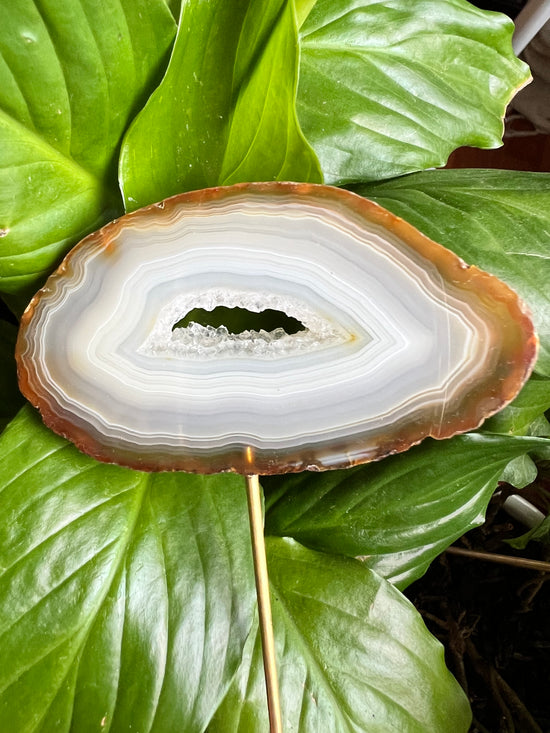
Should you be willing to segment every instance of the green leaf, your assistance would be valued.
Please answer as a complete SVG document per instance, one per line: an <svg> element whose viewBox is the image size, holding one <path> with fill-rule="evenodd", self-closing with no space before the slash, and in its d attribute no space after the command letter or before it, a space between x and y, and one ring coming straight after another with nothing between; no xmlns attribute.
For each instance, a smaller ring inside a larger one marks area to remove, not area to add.
<svg viewBox="0 0 550 733"><path fill-rule="evenodd" d="M294 0L296 15L299 29L303 25L306 19L317 2L317 0Z"/></svg>
<svg viewBox="0 0 550 733"><path fill-rule="evenodd" d="M123 132L154 84L175 32L175 24L163 0L62 0L18 0L4 4L0 36L0 289L11 293L30 292L74 242L120 212L121 206L116 177L117 154Z"/></svg>
<svg viewBox="0 0 550 733"><path fill-rule="evenodd" d="M166 4L169 8L175 20L178 21L181 10L182 0L165 0Z"/></svg>
<svg viewBox="0 0 550 733"><path fill-rule="evenodd" d="M318 155L326 181L330 183L376 180L444 164L451 151L460 146L497 147L501 144L505 108L514 94L529 78L529 68L515 58L511 45L513 23L504 15L485 12L462 0L422 0L412 3L407 0L318 0L307 14L312 3L302 0L298 7L299 18L307 17L300 30L301 58L297 104L298 114L304 133Z"/></svg>
<svg viewBox="0 0 550 733"><path fill-rule="evenodd" d="M14 355L15 344L17 335L17 327L10 323L0 320L0 431L2 431L9 421L13 418L24 402L24 399L19 392Z"/></svg>
<svg viewBox="0 0 550 733"><path fill-rule="evenodd" d="M485 510L505 466L511 459L531 451L550 448L550 439L484 435L473 433L440 442L429 439L407 452L369 465L345 471L332 471L321 474L302 474L266 485L266 534L292 537L305 545L322 551L362 557L372 569L402 589L424 573L432 560L462 534L483 522Z"/></svg>
<svg viewBox="0 0 550 733"><path fill-rule="evenodd" d="M529 455L523 455L515 458L508 463L500 477L500 481L506 482L519 489L523 488L533 482L536 478L538 474L538 470L536 465Z"/></svg>
<svg viewBox="0 0 550 733"><path fill-rule="evenodd" d="M443 648L427 631L420 616L413 607L395 588L357 561L327 556L304 548L291 540L271 539L267 545L280 681L284 730L305 733L316 731L335 733L386 733L406 731L410 733L460 733L468 730L470 715L466 697L445 666ZM207 733L263 733L269 728L265 708L265 691L259 640L257 635L247 643L242 666L228 694Z"/></svg>
<svg viewBox="0 0 550 733"><path fill-rule="evenodd" d="M432 171L411 175L399 180L358 187L357 191L404 218L430 237L454 251L467 262L493 273L515 289L531 309L540 340L541 348L536 368L539 373L550 377L550 257L548 242L550 231L550 174L481 169Z"/></svg>
<svg viewBox="0 0 550 733"><path fill-rule="evenodd" d="M303 137L296 118L295 101L298 55L296 24L291 0L212 0L183 5L178 34L166 75L128 132L121 152L120 177L127 209L132 210L179 192L245 181L270 180L321 180L316 157Z"/></svg>
<svg viewBox="0 0 550 733"><path fill-rule="evenodd" d="M162 733L168 731L202 731L224 695L237 668L253 618L254 596L243 480L235 475L146 474L97 463L45 428L28 407L6 429L0 440L2 455L0 505L0 730L16 733L121 730Z"/></svg>
<svg viewBox="0 0 550 733"><path fill-rule="evenodd" d="M530 378L514 401L500 412L485 422L483 426L483 432L490 432L514 435L525 435L530 434L530 425L550 408L550 379Z"/></svg>
<svg viewBox="0 0 550 733"><path fill-rule="evenodd" d="M550 380L534 375L524 386L520 393L513 402L483 424L482 432L497 433L512 435L529 435L543 437L550 437L550 427L544 415L545 411L550 408ZM500 479L518 488L523 488L534 481L538 474L538 467L529 455L523 455L515 458L505 467Z"/></svg>
<svg viewBox="0 0 550 733"><path fill-rule="evenodd" d="M550 544L550 515L547 515L540 524L519 537L505 541L510 545L516 549L524 549L531 540L541 542L545 544Z"/></svg>
<svg viewBox="0 0 550 733"><path fill-rule="evenodd" d="M529 426L527 434L540 437L546 437L550 438L550 423L545 415L540 415Z"/></svg>
<svg viewBox="0 0 550 733"><path fill-rule="evenodd" d="M27 299L40 284L57 261L76 241L114 216L117 210L114 197L97 179L42 140L35 132L31 132L9 118L0 109L0 235L2 235L0 255L0 289L4 292L23 295Z"/></svg>

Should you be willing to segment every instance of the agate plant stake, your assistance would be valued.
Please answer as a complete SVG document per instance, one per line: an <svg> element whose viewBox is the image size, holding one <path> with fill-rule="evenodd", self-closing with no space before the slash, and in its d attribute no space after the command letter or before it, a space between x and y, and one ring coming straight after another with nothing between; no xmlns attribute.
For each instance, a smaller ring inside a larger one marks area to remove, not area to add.
<svg viewBox="0 0 550 733"><path fill-rule="evenodd" d="M263 518L259 478L257 474L246 475L248 508L257 598L260 631L265 678L268 711L271 733L282 733L283 729L279 693L275 646L270 598L270 594L263 525Z"/></svg>
<svg viewBox="0 0 550 733"><path fill-rule="evenodd" d="M513 399L529 375L536 359L537 341L528 312L514 291L496 278L469 265L392 214L350 192L322 185L286 183L257 183L185 193L120 218L77 245L26 308L16 349L21 390L41 413L46 424L97 459L149 471L178 470L208 473L233 470L247 477L272 731L281 731L257 475L348 467L405 450L428 436L446 438L474 428ZM278 309L302 323L303 329L292 335L281 329L233 333L191 322L186 328L173 328L192 309L212 310L220 306L253 310Z"/></svg>

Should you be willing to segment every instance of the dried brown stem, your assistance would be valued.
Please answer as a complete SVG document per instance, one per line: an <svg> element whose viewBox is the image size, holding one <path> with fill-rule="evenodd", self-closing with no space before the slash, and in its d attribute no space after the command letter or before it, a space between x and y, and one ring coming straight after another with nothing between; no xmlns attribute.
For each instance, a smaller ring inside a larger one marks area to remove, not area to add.
<svg viewBox="0 0 550 733"><path fill-rule="evenodd" d="M472 558L490 562L503 564L546 572L550 572L550 562L547 562L525 558L505 555L494 553L486 553L452 546L446 549L446 553Z"/></svg>

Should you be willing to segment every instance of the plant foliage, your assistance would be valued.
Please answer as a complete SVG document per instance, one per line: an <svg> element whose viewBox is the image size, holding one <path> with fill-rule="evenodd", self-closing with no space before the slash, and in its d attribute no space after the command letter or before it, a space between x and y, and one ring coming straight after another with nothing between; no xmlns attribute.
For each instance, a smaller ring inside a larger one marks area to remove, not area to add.
<svg viewBox="0 0 550 733"><path fill-rule="evenodd" d="M192 0L94 0L0 0L0 293L23 301L79 238L116 215L180 191L247 180L287 179L350 183L465 258L510 282L530 305L541 336L539 376L507 411L486 424L489 431L426 444L378 464L324 475L303 475L266 481L266 525L285 726L287 730L466 732L470 718L465 696L445 668L441 648L399 590L424 572L431 560L463 532L482 522L488 500L507 464L550 451L543 415L549 404L550 332L547 241L550 229L550 176L499 171L420 171L443 162L457 145L498 146L504 108L516 89L528 81L528 70L511 54L511 22L458 0ZM266 717L243 484L240 477L146 474L98 464L46 429L15 394L14 327L1 322L1 425L13 418L0 439L0 729L11 733L139 730L145 732L266 731Z"/></svg>

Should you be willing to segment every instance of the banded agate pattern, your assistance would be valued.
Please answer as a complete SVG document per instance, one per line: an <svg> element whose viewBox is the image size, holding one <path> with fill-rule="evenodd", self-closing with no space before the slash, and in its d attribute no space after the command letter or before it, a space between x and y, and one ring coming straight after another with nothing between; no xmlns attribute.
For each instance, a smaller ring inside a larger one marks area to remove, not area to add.
<svg viewBox="0 0 550 733"><path fill-rule="evenodd" d="M529 314L514 292L496 278L464 264L459 258L387 211L345 190L308 184L268 183L239 185L183 194L120 218L77 244L29 305L23 317L16 350L21 390L40 411L46 424L95 458L144 470L266 473L346 467L401 451L428 436L444 438L475 427L513 398L531 371L538 347ZM301 322L305 328L291 335L282 330L231 332L194 323L184 328L173 328L191 309L211 310L219 306L244 308L250 311L279 310Z"/></svg>

